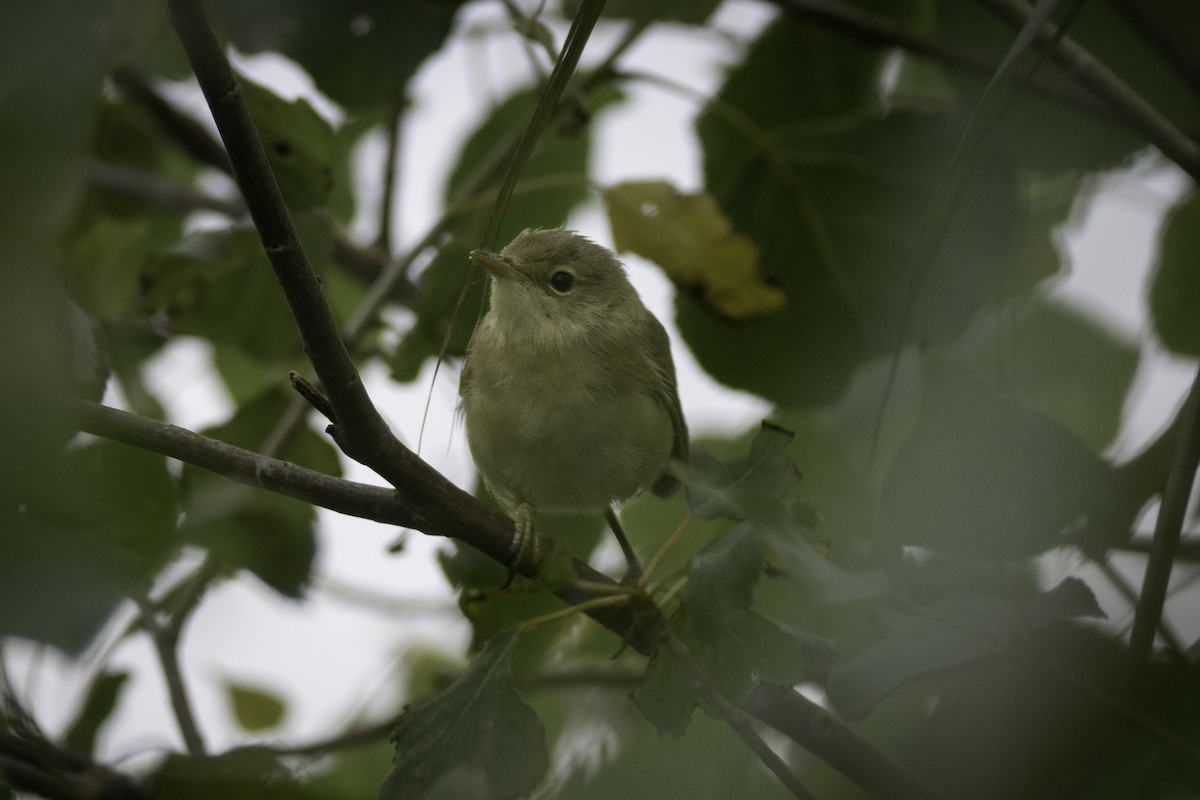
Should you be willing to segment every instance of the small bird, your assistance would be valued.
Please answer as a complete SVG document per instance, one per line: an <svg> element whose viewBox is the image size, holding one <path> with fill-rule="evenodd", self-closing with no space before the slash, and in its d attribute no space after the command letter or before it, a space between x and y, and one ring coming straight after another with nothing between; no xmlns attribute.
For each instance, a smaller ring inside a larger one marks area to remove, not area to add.
<svg viewBox="0 0 1200 800"><path fill-rule="evenodd" d="M642 569L613 509L649 486L662 497L676 490L679 482L666 471L671 458L687 460L688 434L680 403L668 337L661 323L646 309L616 256L608 249L573 231L526 229L498 254L477 249L469 257L491 273L491 304L470 340L460 382L467 440L474 460L489 488L514 515L515 533L511 555L518 564L534 541L535 511L602 512L623 550L629 568L621 581L629 586L640 578Z"/></svg>

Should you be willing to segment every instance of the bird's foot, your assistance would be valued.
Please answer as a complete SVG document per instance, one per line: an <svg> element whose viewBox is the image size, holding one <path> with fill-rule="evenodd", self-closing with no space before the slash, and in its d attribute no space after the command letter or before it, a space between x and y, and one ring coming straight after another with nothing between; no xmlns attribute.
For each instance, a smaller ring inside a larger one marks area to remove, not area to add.
<svg viewBox="0 0 1200 800"><path fill-rule="evenodd" d="M516 508L513 515L514 528L513 537L507 550L509 569L508 578L504 586L507 587L521 570L522 565L529 561L536 563L539 556L535 522L535 510L531 504L522 502Z"/></svg>

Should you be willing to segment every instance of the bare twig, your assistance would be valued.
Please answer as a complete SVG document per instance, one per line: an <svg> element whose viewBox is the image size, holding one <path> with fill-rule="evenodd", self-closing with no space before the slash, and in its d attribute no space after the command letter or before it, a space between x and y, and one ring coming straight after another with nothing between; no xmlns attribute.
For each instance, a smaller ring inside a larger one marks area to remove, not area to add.
<svg viewBox="0 0 1200 800"><path fill-rule="evenodd" d="M383 174L383 193L380 206L378 230L374 244L374 248L388 255L392 252L393 228L393 211L397 180L397 171L402 114L404 107L403 99L395 98L389 111L386 128L387 136L387 146Z"/></svg>
<svg viewBox="0 0 1200 800"><path fill-rule="evenodd" d="M157 612L148 601L143 600L138 602L141 612L141 624L151 637L163 671L173 712L188 753L193 756L203 756L206 752L205 744L194 714L178 658L178 627L166 627L159 618Z"/></svg>
<svg viewBox="0 0 1200 800"><path fill-rule="evenodd" d="M124 165L95 160L89 166L89 178L93 186L105 190L141 198L156 206L180 211L211 210L233 217L238 217L245 213L247 207L239 200L229 200L204 193L192 187L164 177L156 173Z"/></svg>
<svg viewBox="0 0 1200 800"><path fill-rule="evenodd" d="M1200 146L1126 83L1069 36L1061 36L1056 25L1046 23L1036 38L1039 46L1045 47L1050 57L1079 83L1112 108L1123 121L1191 176L1194 181L1200 181ZM1017 30L1021 29L1029 18L1032 9L1022 0L976 0Z"/></svg>
<svg viewBox="0 0 1200 800"><path fill-rule="evenodd" d="M512 534L511 521L499 511L454 486L428 467L437 480L430 482L426 490L402 494L391 489L339 479L284 461L270 458L166 423L80 400L69 401L69 408L78 429L155 452L220 474L242 484L278 493L352 516L417 529L429 535L452 537L509 566L508 542ZM653 622L635 625L634 610L628 607L590 609L587 615L623 636L639 652L650 653L655 646ZM570 605L584 603L620 590L616 583L579 560L571 561L581 583L561 587L554 593ZM608 588L608 592L585 587L586 582ZM553 545L543 540L547 559ZM420 473L413 480L426 480ZM532 568L543 569L542 562Z"/></svg>
<svg viewBox="0 0 1200 800"><path fill-rule="evenodd" d="M1180 413L1181 425L1175 455L1162 497L1151 550L1140 595L1137 604L1129 648L1130 667L1129 671L1130 685L1135 685L1152 650L1156 631L1159 625L1190 496L1200 462L1200 370L1198 370L1185 404Z"/></svg>

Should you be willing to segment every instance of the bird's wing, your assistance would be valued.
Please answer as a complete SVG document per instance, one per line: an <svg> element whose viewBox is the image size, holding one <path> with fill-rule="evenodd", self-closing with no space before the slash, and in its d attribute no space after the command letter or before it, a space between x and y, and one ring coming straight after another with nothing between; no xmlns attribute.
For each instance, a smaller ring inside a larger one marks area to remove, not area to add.
<svg viewBox="0 0 1200 800"><path fill-rule="evenodd" d="M678 393L677 382L668 336L663 326L652 314L646 314L644 326L645 341L648 345L647 352L655 378L654 387L654 397L666 411L671 421L673 432L672 457L684 461L688 460L689 448L688 432ZM678 481L671 474L664 474L653 484L652 491L661 496L670 495L678 486Z"/></svg>

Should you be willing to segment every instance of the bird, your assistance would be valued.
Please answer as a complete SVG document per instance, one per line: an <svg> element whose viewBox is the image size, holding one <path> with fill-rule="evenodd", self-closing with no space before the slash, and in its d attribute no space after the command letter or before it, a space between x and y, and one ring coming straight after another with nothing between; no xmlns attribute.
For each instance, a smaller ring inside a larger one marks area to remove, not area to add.
<svg viewBox="0 0 1200 800"><path fill-rule="evenodd" d="M628 562L622 583L633 586L643 574L641 565L617 518L615 508L647 488L664 497L674 492L680 483L668 469L672 459L687 461L689 443L668 335L629 282L624 266L611 250L576 232L562 229L525 229L499 252L471 250L470 259L491 274L490 304L469 340L459 388L468 446L484 482L514 518L514 535L509 554L513 569L536 548L535 519L537 511L603 513Z"/></svg>

